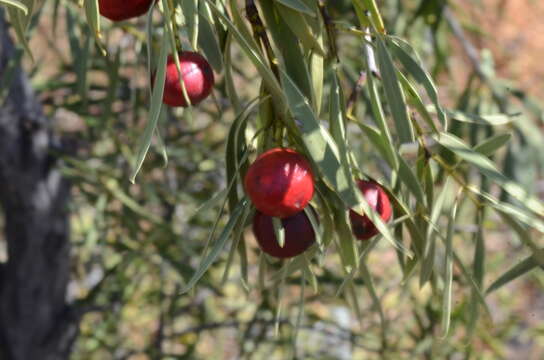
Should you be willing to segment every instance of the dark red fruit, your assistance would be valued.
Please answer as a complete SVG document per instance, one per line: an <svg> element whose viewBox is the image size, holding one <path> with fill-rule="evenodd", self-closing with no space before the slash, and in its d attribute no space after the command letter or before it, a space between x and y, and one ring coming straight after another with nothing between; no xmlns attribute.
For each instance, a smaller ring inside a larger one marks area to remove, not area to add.
<svg viewBox="0 0 544 360"><path fill-rule="evenodd" d="M269 255L278 258L288 258L296 256L302 253L312 245L315 241L315 234L312 225L305 212L302 211L293 216L281 219L282 224L285 232L285 240L283 248L279 246L275 235L272 221L272 217L266 215L257 211L253 220L253 231L260 248Z"/></svg>
<svg viewBox="0 0 544 360"><path fill-rule="evenodd" d="M390 201L387 195L381 186L375 182L360 180L357 183L364 197L369 204L380 216L383 221L386 222L391 218L392 210ZM352 230L356 238L363 240L367 240L375 235L379 232L375 226L366 215L362 216L350 209L350 219L352 227Z"/></svg>
<svg viewBox="0 0 544 360"><path fill-rule="evenodd" d="M99 0L99 11L101 15L113 21L118 21L127 20L127 19L140 16L147 12L153 1L154 0Z"/></svg>
<svg viewBox="0 0 544 360"><path fill-rule="evenodd" d="M262 154L250 166L244 180L245 190L256 208L265 215L282 218L291 216L301 211L312 198L314 191L314 180L310 165L304 156L291 149L274 148Z"/></svg>
<svg viewBox="0 0 544 360"><path fill-rule="evenodd" d="M210 95L214 84L214 76L212 68L206 59L201 55L195 52L185 51L179 53L180 67L181 72L188 97L192 105L197 104ZM165 104L176 107L187 107L188 105L184 98L180 82L179 76L173 56L170 55L167 60L167 64L163 100Z"/></svg>

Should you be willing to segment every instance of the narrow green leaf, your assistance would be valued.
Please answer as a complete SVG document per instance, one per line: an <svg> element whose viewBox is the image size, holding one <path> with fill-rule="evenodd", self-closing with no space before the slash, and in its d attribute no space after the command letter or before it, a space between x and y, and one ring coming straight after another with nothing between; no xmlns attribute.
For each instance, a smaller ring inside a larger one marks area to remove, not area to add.
<svg viewBox="0 0 544 360"><path fill-rule="evenodd" d="M429 97L433 103L440 122L445 129L447 129L447 117L440 104L437 89L433 81L431 76L424 67L416 52L409 43L401 39L388 37L386 38L392 49L392 50L396 57L402 64L407 72L420 84L424 87ZM433 130L437 130L433 122Z"/></svg>
<svg viewBox="0 0 544 360"><path fill-rule="evenodd" d="M483 125L494 126L506 125L512 122L512 117L504 114L484 115L466 113L461 111L455 110L445 110L449 117L455 120L462 122L477 124Z"/></svg>
<svg viewBox="0 0 544 360"><path fill-rule="evenodd" d="M374 116L374 121L380 130L380 142L384 144L383 148L384 150L384 156L393 170L398 169L398 162L395 148L384 113L382 105L382 101L380 97L374 76L368 76L366 82L371 104L371 109ZM369 62L374 61L374 52L370 46L365 46L365 52L367 61L365 63L367 74L373 74ZM375 137L376 141L377 137Z"/></svg>
<svg viewBox="0 0 544 360"><path fill-rule="evenodd" d="M431 225L427 229L425 245L420 276L420 287L423 287L426 282L430 279L434 266L436 246L436 235ZM437 199L431 212L430 223L434 224L437 229L438 227L438 221L443 209L444 201L447 195L451 191L449 177L445 179L444 185Z"/></svg>
<svg viewBox="0 0 544 360"><path fill-rule="evenodd" d="M23 15L26 16L28 15L28 9L25 4L24 5L21 1L15 0L0 0L0 3L4 4L8 6L13 7L23 12Z"/></svg>
<svg viewBox="0 0 544 360"><path fill-rule="evenodd" d="M315 17L316 15L314 11L306 5L303 1L299 0L274 0L278 3L298 12L304 13L310 16Z"/></svg>
<svg viewBox="0 0 544 360"><path fill-rule="evenodd" d="M515 198L521 201L527 208L541 216L544 216L544 204L537 198L528 194L519 184L509 179L498 170L493 162L488 158L472 149L459 138L451 134L445 133L441 133L434 137L437 142L443 146L456 154L464 160L476 166L482 174L498 184L507 192Z"/></svg>
<svg viewBox="0 0 544 360"><path fill-rule="evenodd" d="M182 294L187 292L192 289L208 269L221 253L230 235L238 221L239 218L249 204L247 200L243 199L238 205L231 214L229 220L219 237L210 251L202 260L196 272L186 285L181 291Z"/></svg>
<svg viewBox="0 0 544 360"><path fill-rule="evenodd" d="M264 56L255 42L243 20L240 15L240 11L233 0L229 0L232 10L233 8L232 15L235 22L234 25L224 13L210 0L205 0L217 17L225 24L236 39L244 52L255 66L265 82L275 101L278 101L280 106L280 111L284 110L285 101L283 92L273 73L265 60Z"/></svg>
<svg viewBox="0 0 544 360"><path fill-rule="evenodd" d="M223 56L216 36L213 28L209 21L203 15L199 23L198 41L198 45L202 50L205 54L206 58L212 66L215 71L219 73L223 70Z"/></svg>
<svg viewBox="0 0 544 360"><path fill-rule="evenodd" d="M454 226L457 213L457 209L459 201L459 195L452 206L452 208L449 217L446 240L446 252L444 282L444 287L442 311L442 338L446 338L448 334L450 325L451 313L452 292L453 272L453 244Z"/></svg>
<svg viewBox="0 0 544 360"><path fill-rule="evenodd" d="M342 168L338 147L330 134L320 123L306 99L293 81L286 73L282 71L281 75L285 90L288 105L293 116L298 122L290 125L294 130L300 133L311 157L329 185L336 191L346 206L350 208L358 205L362 197L358 191L352 186L354 179L348 178Z"/></svg>
<svg viewBox="0 0 544 360"><path fill-rule="evenodd" d="M423 189L420 183L411 168L402 157L403 156L398 156L399 165L398 172L399 179L410 191L414 195L418 202L422 204L426 204L426 199L424 195Z"/></svg>
<svg viewBox="0 0 544 360"><path fill-rule="evenodd" d="M282 223L281 219L276 217L272 217L272 223L275 237L277 242L281 249L282 248L283 248L285 244L285 230Z"/></svg>
<svg viewBox="0 0 544 360"><path fill-rule="evenodd" d="M198 11L198 0L184 0L179 2L185 19L189 40L192 47L196 52L197 46L199 34L199 23L200 21Z"/></svg>
<svg viewBox="0 0 544 360"><path fill-rule="evenodd" d="M414 134L411 121L409 117L408 110L405 100L405 96L398 79L397 80L396 71L390 55L381 36L377 36L377 59L387 100L390 107L397 131L397 135L401 143L408 143L414 141Z"/></svg>
<svg viewBox="0 0 544 360"><path fill-rule="evenodd" d="M540 266L534 257L535 256L529 256L504 273L491 284L486 291L486 295L491 293L514 280L524 275L534 269ZM544 267L540 265L543 271Z"/></svg>
<svg viewBox="0 0 544 360"><path fill-rule="evenodd" d="M320 34L315 34L303 15L299 12L285 6L277 4L276 7L281 17L289 27L294 34L300 39L306 50L310 50L323 57L326 55L322 44L319 40Z"/></svg>
<svg viewBox="0 0 544 360"><path fill-rule="evenodd" d="M149 119L147 123L141 140L139 145L133 172L130 178L130 182L134 183L136 176L140 170L150 146L153 134L157 125L162 107L163 94L165 81L168 44L168 40L167 36L163 36L159 57L155 79L154 78L155 84L152 92Z"/></svg>
<svg viewBox="0 0 544 360"><path fill-rule="evenodd" d="M493 154L500 148L509 142L512 136L508 133L503 134L499 134L491 137L485 140L476 146L475 145L474 150L482 154L482 155L489 156Z"/></svg>
<svg viewBox="0 0 544 360"><path fill-rule="evenodd" d="M243 234L245 227L244 225L247 219L251 212L249 207L245 207L239 219L234 231L232 244L227 260L221 283L222 288L228 280L229 274L234 257L234 255L239 249L239 244L242 242Z"/></svg>
<svg viewBox="0 0 544 360"><path fill-rule="evenodd" d="M93 36L96 42L101 50L103 55L106 55L106 50L102 43L101 38L102 38L98 0L85 0L84 3L87 22L92 31Z"/></svg>

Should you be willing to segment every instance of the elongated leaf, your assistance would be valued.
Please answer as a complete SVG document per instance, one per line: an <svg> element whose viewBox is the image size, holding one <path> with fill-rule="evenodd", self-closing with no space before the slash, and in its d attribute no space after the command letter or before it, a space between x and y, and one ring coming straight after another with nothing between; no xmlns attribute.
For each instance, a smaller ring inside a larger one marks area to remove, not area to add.
<svg viewBox="0 0 544 360"><path fill-rule="evenodd" d="M486 115L472 114L456 110L446 110L447 115L454 120L469 123L484 125L496 126L505 125L511 123L513 119L509 116L504 114Z"/></svg>
<svg viewBox="0 0 544 360"><path fill-rule="evenodd" d="M436 243L436 235L431 225L427 229L425 245L423 256L422 267L420 275L420 288L430 279L434 266ZM431 213L430 222L438 228L438 221L443 209L444 201L447 195L451 191L449 177L446 177L443 188L438 196Z"/></svg>
<svg viewBox="0 0 544 360"><path fill-rule="evenodd" d="M228 222L217 240L208 254L202 260L196 272L186 285L181 291L182 294L187 292L192 289L208 269L221 253L230 235L238 221L240 216L249 204L247 200L242 200L237 206L231 214Z"/></svg>
<svg viewBox="0 0 544 360"><path fill-rule="evenodd" d="M314 102L310 75L306 60L302 51L298 38L281 16L278 16L276 9L271 1L261 2L262 12L262 16L264 17L268 30L277 46L281 55L283 67L285 71L294 82L308 100L312 103Z"/></svg>
<svg viewBox="0 0 544 360"><path fill-rule="evenodd" d="M538 263L533 256L529 256L519 263L504 273L491 284L486 291L486 295L491 293L514 280L524 275L534 269L540 267ZM544 271L544 267L540 266L541 268Z"/></svg>
<svg viewBox="0 0 544 360"><path fill-rule="evenodd" d="M410 44L400 39L396 38L386 37L387 40L390 45L392 50L396 57L402 64L408 73L419 83L424 87L430 99L432 100L440 122L445 129L447 129L447 118L440 104L437 89L433 81L431 76L423 66L417 54ZM406 52L405 48L410 49ZM433 123L433 129L436 130Z"/></svg>
<svg viewBox="0 0 544 360"><path fill-rule="evenodd" d="M263 55L252 37L243 20L240 16L240 11L236 5L235 1L231 0L229 2L233 8L232 15L236 25L232 23L214 3L212 0L205 0L215 14L228 28L241 47L244 52L255 66L265 82L275 101L279 102L281 107L280 111L284 110L285 101L283 93L280 86L273 73L267 64Z"/></svg>
<svg viewBox="0 0 544 360"><path fill-rule="evenodd" d="M544 204L538 199L530 195L519 185L502 174L496 167L491 160L472 149L460 139L452 134L441 133L434 137L436 141L446 148L453 152L466 161L476 166L482 174L498 184L507 192L515 198L523 202L527 208L544 217Z"/></svg>
<svg viewBox="0 0 544 360"><path fill-rule="evenodd" d="M215 71L219 73L223 70L223 58L221 50L216 36L214 32L213 27L210 23L206 18L207 17L202 16L199 23L198 40L198 45L202 50L206 56L206 58L212 66Z"/></svg>
<svg viewBox="0 0 544 360"><path fill-rule="evenodd" d="M399 178L406 186L415 197L420 204L426 204L426 199L424 195L423 189L420 183L410 167L400 155L398 158L399 164L398 174Z"/></svg>
<svg viewBox="0 0 544 360"><path fill-rule="evenodd" d="M446 337L449 331L451 312L452 292L453 270L453 233L455 221L457 213L458 201L459 197L458 196L452 207L449 217L446 240L446 256L444 280L444 286L442 314L442 332L443 330L442 338Z"/></svg>
<svg viewBox="0 0 544 360"><path fill-rule="evenodd" d="M306 147L317 167L324 176L327 182L338 194L347 207L356 207L360 202L362 197L356 189L353 179L348 178L342 168L338 147L330 134L319 122L308 102L296 85L285 72L281 71L281 78L284 85L289 108L293 116L300 123L300 128L295 124L291 124L292 128L301 134Z"/></svg>
<svg viewBox="0 0 544 360"><path fill-rule="evenodd" d="M377 56L378 64L382 78L384 89L391 111L397 131L397 135L402 143L414 142L414 136L412 124L409 117L408 110L406 105L404 93L398 80L396 75L396 71L390 55L381 36L377 36Z"/></svg>
<svg viewBox="0 0 544 360"><path fill-rule="evenodd" d="M304 3L303 1L299 0L274 0L278 3L298 12L301 12L314 17L316 16L315 12Z"/></svg>
<svg viewBox="0 0 544 360"><path fill-rule="evenodd" d="M92 31L92 33L96 42L99 46L104 56L106 54L106 50L102 43L101 38L102 38L101 31L100 18L98 0L85 0L84 2L87 21Z"/></svg>
<svg viewBox="0 0 544 360"><path fill-rule="evenodd" d="M19 44L23 47L25 51L30 57L33 62L34 58L29 46L28 41L26 37L26 31L31 19L33 11L34 5L34 0L23 0L17 2L26 8L26 11L24 11L19 7L14 6L15 3L10 4L13 6L8 6L7 10L11 24L15 31L16 36Z"/></svg>
<svg viewBox="0 0 544 360"><path fill-rule="evenodd" d="M511 134L508 133L504 134L499 134L491 137L485 140L476 146L475 145L474 150L486 156L489 156L493 154L500 148L509 142L511 138Z"/></svg>
<svg viewBox="0 0 544 360"><path fill-rule="evenodd" d="M198 0L182 0L184 1L179 1L185 20L190 43L193 49L197 50L197 46L199 35L199 26L200 18L198 12Z"/></svg>
<svg viewBox="0 0 544 360"><path fill-rule="evenodd" d="M9 7L13 7L23 12L23 15L26 16L28 15L28 9L25 4L24 5L21 1L15 0L0 0L0 3L3 4L7 5Z"/></svg>
<svg viewBox="0 0 544 360"><path fill-rule="evenodd" d="M276 7L281 17L289 27L294 34L296 34L306 49L313 51L321 56L325 56L325 51L322 44L319 40L319 37L314 32L302 14L285 6L277 4Z"/></svg>
<svg viewBox="0 0 544 360"><path fill-rule="evenodd" d="M134 183L136 176L140 170L150 146L153 134L157 125L162 107L166 71L166 67L168 48L168 36L163 36L156 73L155 74L155 84L152 92L149 119L147 123L141 140L139 145L135 163L134 170L130 178L130 182Z"/></svg>

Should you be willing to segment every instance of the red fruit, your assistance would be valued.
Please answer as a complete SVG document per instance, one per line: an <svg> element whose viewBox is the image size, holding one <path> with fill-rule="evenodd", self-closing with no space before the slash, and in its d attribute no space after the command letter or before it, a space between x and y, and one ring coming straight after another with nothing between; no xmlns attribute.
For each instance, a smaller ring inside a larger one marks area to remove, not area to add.
<svg viewBox="0 0 544 360"><path fill-rule="evenodd" d="M266 215L281 218L289 217L301 211L312 198L314 191L314 180L310 165L304 156L291 149L274 148L260 155L249 168L244 180L245 190L256 208Z"/></svg>
<svg viewBox="0 0 544 360"><path fill-rule="evenodd" d="M109 19L113 21L120 21L128 19L133 17L137 17L147 12L153 1L154 0L99 0L99 10L100 14Z"/></svg>
<svg viewBox="0 0 544 360"><path fill-rule="evenodd" d="M360 190L368 203L380 216L383 221L386 222L391 218L392 210L390 201L387 195L381 186L375 182L360 180L357 183ZM375 226L366 215L362 216L350 209L350 219L352 227L352 230L356 238L363 240L367 240L375 235L379 232Z"/></svg>
<svg viewBox="0 0 544 360"><path fill-rule="evenodd" d="M272 217L266 215L257 211L253 220L253 231L257 241L262 251L276 258L288 258L296 256L302 253L312 245L315 241L315 234L311 223L306 214L302 211L293 216L281 219L282 224L285 232L285 240L283 248L279 246L275 235L272 221Z"/></svg>
<svg viewBox="0 0 544 360"><path fill-rule="evenodd" d="M214 76L212 68L206 59L201 55L195 52L185 51L179 53L180 67L181 72L188 97L192 105L197 104L207 97L211 93L214 82ZM184 98L179 78L179 74L175 64L174 58L170 55L167 60L167 65L163 101L166 105L175 106L187 107L188 105Z"/></svg>

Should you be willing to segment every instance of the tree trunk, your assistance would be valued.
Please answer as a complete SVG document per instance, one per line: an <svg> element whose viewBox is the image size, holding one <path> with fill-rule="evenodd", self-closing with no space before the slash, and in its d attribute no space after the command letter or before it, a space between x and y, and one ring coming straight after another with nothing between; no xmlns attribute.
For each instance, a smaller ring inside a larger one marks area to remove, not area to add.
<svg viewBox="0 0 544 360"><path fill-rule="evenodd" d="M66 292L70 271L69 221L67 207L70 189L67 180L62 177L57 167L58 160L50 153L55 140L49 128L49 121L45 116L24 72L17 65L8 91L0 106L0 202L5 218L5 236L8 258L7 263L0 265L0 358L7 360L42 360L67 359L73 342L78 332L78 315L66 302ZM2 7L0 7L0 78L6 74L6 67L16 52L10 38Z"/></svg>

